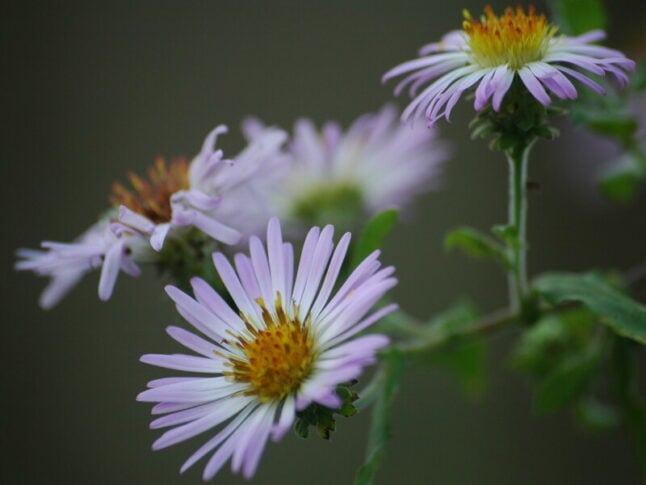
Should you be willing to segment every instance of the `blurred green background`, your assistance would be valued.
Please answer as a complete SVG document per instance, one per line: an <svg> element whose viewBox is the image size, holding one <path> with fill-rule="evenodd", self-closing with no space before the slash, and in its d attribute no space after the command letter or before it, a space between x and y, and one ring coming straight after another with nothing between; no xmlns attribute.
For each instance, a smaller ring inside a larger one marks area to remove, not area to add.
<svg viewBox="0 0 646 485"><path fill-rule="evenodd" d="M42 239L67 241L79 235L106 206L110 185L130 170L142 171L158 155L196 154L206 133L218 123L229 123L233 133L222 140L225 153L234 154L242 145L236 126L245 115L253 114L288 128L299 115L346 123L392 99L390 86L380 86L380 75L395 64L415 56L418 47L461 25L462 6L479 13L483 3L426 1L399 2L296 1L128 2L5 3L0 21L3 120L0 149L3 206L2 253L2 318L0 400L0 482L4 484L59 483L75 484L200 483L200 466L179 477L179 465L205 438L159 452L149 450L157 432L148 431L149 407L133 400L148 380L164 373L137 362L142 353L178 350L162 330L176 316L152 270L138 280L121 277L112 301L102 304L96 296L97 274L85 279L54 311L42 312L35 303L44 281L12 271L16 247L36 247ZM490 362L491 380L488 392L478 400L466 399L454 381L439 371L417 368L408 374L396 404L394 434L378 484L637 484L640 472L627 433L590 434L576 428L566 413L543 417L531 417L529 384L509 369L506 353L514 337L513 331L494 338ZM505 304L505 280L492 264L471 261L456 253L445 254L441 246L444 232L462 222L484 229L506 218L506 165L481 142L469 142L467 128L472 108L464 101L441 133L454 144L454 155L446 167L443 190L423 197L388 242L383 259L397 266L401 283L394 294L404 308L423 318L466 295L486 311ZM595 178L601 166L614 158L619 148L562 123L562 139L538 145L529 172L543 187L530 197L530 268L533 273L550 269L581 270L592 267L625 269L646 258L645 194L629 206L607 204L595 191ZM340 423L332 441L288 439L267 448L254 483L316 484L349 483L363 456L369 415L365 413ZM609 43L637 58L644 54L644 6L640 0L607 2L612 16ZM226 469L215 480L221 484L244 483ZM497 11L505 4L491 2Z"/></svg>

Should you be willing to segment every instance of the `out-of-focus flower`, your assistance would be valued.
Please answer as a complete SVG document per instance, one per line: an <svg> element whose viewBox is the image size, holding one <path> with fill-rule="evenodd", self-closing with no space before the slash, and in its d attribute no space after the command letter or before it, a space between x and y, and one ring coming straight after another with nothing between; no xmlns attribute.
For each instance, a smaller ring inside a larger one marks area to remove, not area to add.
<svg viewBox="0 0 646 485"><path fill-rule="evenodd" d="M635 69L635 63L619 51L590 44L606 37L603 31L595 30L576 37L556 35L558 28L548 23L544 15L537 15L532 6L526 14L523 8L507 9L501 17L496 16L491 8L487 7L481 19L473 19L468 12L464 12L463 30L452 31L445 35L440 42L427 45L420 50L420 58L403 63L384 74L383 82L401 75L407 75L394 89L397 96L407 87L413 100L402 114L404 120L424 115L430 125L443 117L448 120L453 108L464 92L476 84L474 108L477 112L490 102L495 112L499 110L504 97L517 75L527 90L540 104L547 105L551 103L549 92L560 99L576 99L577 92L569 77L602 94L605 89L586 73L602 76L610 72L622 87L629 82L625 72Z"/></svg>
<svg viewBox="0 0 646 485"><path fill-rule="evenodd" d="M42 243L43 250L19 249L18 256L23 259L15 264L16 269L33 271L37 274L50 277L51 281L41 295L38 303L45 309L49 309L56 305L78 282L89 271L100 268L101 273L98 289L99 298L105 301L111 297L119 272L122 271L132 276L137 276L141 273L137 262L144 262L151 259L151 252L145 241L133 233L125 233L117 237L110 228L110 224L107 219L97 223L72 243L63 243L46 241Z"/></svg>
<svg viewBox="0 0 646 485"><path fill-rule="evenodd" d="M398 115L394 107L386 106L380 112L359 117L345 132L336 122L326 122L319 131L310 119L301 119L295 123L293 136L287 150L291 156L288 169L271 198L277 212L284 219L316 224L331 222L350 227L358 215L370 215L386 208L405 206L413 196L436 185L441 164L447 157L447 145L437 140L436 132L418 127L403 126L398 121ZM248 120L245 127L252 139L263 131L261 123L256 120Z"/></svg>
<svg viewBox="0 0 646 485"><path fill-rule="evenodd" d="M150 238L150 244L157 251L162 249L165 239L172 231L180 233L188 227L195 227L215 240L228 245L237 244L243 235L248 235L266 223L269 216L266 203L260 200L254 189L253 178L263 171L263 164L271 164L273 160L281 157L281 147L286 139L286 133L273 128L266 129L232 160L225 159L222 150L215 150L218 135L228 132L226 126L220 124L206 137L201 151L190 164L182 160L173 161L168 167L160 159L149 172L149 181L130 174L131 190L119 184L114 184L112 202L119 207L118 224L112 225L115 231L136 230Z"/></svg>
<svg viewBox="0 0 646 485"><path fill-rule="evenodd" d="M342 402L335 391L338 385L357 378L365 367L376 360L376 351L388 343L387 337L380 335L355 336L397 307L391 304L369 315L371 309L384 293L396 284L391 266L381 269L377 251L363 261L333 295L333 291L350 241L350 233L345 234L335 247L332 226L311 229L307 235L296 272L292 245L283 241L278 220L273 218L267 227L267 250L256 236L250 239L250 257L239 253L235 257L235 270L221 253L214 254L214 263L237 308L233 309L203 280L194 277L192 284L195 299L170 285L167 290L179 313L201 333L203 337L177 327L167 328L171 337L198 355L171 354L149 354L142 357L142 362L166 368L200 374L204 377L171 377L152 381L137 400L156 403L152 414L164 414L150 423L153 429L172 427L153 444L153 450L168 447L219 426L217 433L192 455L182 467L182 472L207 455L211 454L203 473L204 479L211 479L230 458L233 471L252 477L268 438L278 441L292 425L298 412L315 403L330 408L339 408Z"/></svg>

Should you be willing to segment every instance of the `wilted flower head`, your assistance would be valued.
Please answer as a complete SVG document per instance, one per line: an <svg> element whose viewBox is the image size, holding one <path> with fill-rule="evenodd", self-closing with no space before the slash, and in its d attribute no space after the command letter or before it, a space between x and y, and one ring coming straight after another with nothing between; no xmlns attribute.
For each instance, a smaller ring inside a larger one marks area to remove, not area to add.
<svg viewBox="0 0 646 485"><path fill-rule="evenodd" d="M386 208L404 206L418 193L436 186L441 164L447 157L447 146L437 140L436 133L419 127L402 126L398 121L398 115L394 107L386 106L380 112L359 117L345 132L336 122L326 122L319 131L310 119L302 119L296 122L288 150L291 157L289 168L274 192L272 199L278 213L284 218L309 223L335 222L349 226L357 215L370 215ZM248 121L247 132L263 133L257 121Z"/></svg>
<svg viewBox="0 0 646 485"><path fill-rule="evenodd" d="M526 89L540 104L551 104L550 93L560 99L576 99L577 91L570 78L604 95L604 89L588 73L600 76L611 73L623 87L628 83L627 71L634 69L635 63L618 51L590 44L606 37L603 31L595 30L576 37L557 35L557 27L548 23L544 15L537 15L531 6L527 14L522 7L508 8L502 16L496 16L488 6L480 19L475 19L465 10L463 30L452 31L445 35L440 42L427 45L420 50L420 58L398 65L383 76L384 81L403 75L407 76L394 88L397 96L407 87L411 97L415 97L401 116L404 120L424 115L430 125L443 117L449 118L452 110L462 94L476 84L474 108L477 112L490 103L495 111L499 111L503 99L517 76Z"/></svg>
<svg viewBox="0 0 646 485"><path fill-rule="evenodd" d="M73 243L63 243L47 241L42 243L43 250L20 249L17 254L22 260L16 263L16 269L33 271L40 275L50 277L51 281L41 295L39 302L41 307L48 309L56 305L78 282L88 272L95 269L101 269L98 291L100 299L105 301L111 297L118 274L122 271L132 276L139 276L140 269L137 263L150 260L152 256L148 247L140 237L131 233L125 233L117 237L112 231L107 219L94 225Z"/></svg>
<svg viewBox="0 0 646 485"><path fill-rule="evenodd" d="M217 137L227 132L226 126L220 124L206 137L201 151L190 164L181 159L173 161L168 167L159 159L149 173L149 180L144 180L135 175L130 174L131 190L116 183L113 191L112 202L119 207L118 220L122 227L117 224L112 227L117 231L134 229L150 238L150 245L158 252L163 247L166 237L173 231L179 232L188 227L196 228L215 240L228 245L237 244L243 235L265 224L269 216L266 212L266 206L254 195L252 179L262 171L264 164L271 164L274 159L281 156L281 147L286 138L286 133L269 127L256 138L234 159L225 159L222 150L215 148Z"/></svg>
<svg viewBox="0 0 646 485"><path fill-rule="evenodd" d="M138 401L155 402L152 414L164 414L151 423L152 429L171 427L153 445L154 450L165 448L220 426L216 434L194 453L181 468L183 472L206 455L211 455L204 469L204 479L211 479L230 458L233 471L250 478L254 473L267 440L280 440L294 422L298 413L314 403L333 409L339 408L342 402L336 392L337 386L357 378L365 367L376 360L376 351L389 343L384 335L356 336L396 307L389 305L373 313L367 314L385 292L396 284L392 267L380 268L377 251L366 258L333 294L350 241L350 233L345 234L335 247L332 226L311 229L307 235L296 271L292 245L283 241L278 220L273 218L268 224L266 249L257 237L250 238L250 255L235 255L235 270L221 253L214 254L215 266L237 308L233 309L206 282L198 278L192 280L194 298L171 286L166 288L179 312L202 336L174 327L167 328L171 337L198 355L158 354L143 355L142 362L166 368L199 374L203 376L162 378L149 383L149 389L139 394Z"/></svg>

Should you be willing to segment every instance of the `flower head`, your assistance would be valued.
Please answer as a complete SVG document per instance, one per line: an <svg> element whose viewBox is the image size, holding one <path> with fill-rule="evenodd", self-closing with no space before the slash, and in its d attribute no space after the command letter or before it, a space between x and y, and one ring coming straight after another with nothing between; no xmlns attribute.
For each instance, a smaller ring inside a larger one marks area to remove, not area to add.
<svg viewBox="0 0 646 485"><path fill-rule="evenodd" d="M477 112L490 102L495 111L499 111L503 99L517 76L530 94L543 106L551 103L550 93L560 99L576 99L577 91L570 78L577 81L601 94L605 94L605 89L586 73L602 76L610 72L623 87L628 83L627 71L633 70L636 64L618 51L590 44L605 38L605 32L597 30L575 37L557 35L557 27L548 23L544 15L537 15L532 6L527 12L521 7L509 8L500 16L496 16L489 6L480 19L475 19L465 10L464 15L463 30L453 31L444 36L440 42L427 45L420 50L420 58L398 65L383 76L384 81L403 75L407 75L395 88L396 96L407 87L413 100L403 113L402 120L424 115L430 125L443 117L448 120L452 110L462 94L476 85L474 107Z"/></svg>
<svg viewBox="0 0 646 485"><path fill-rule="evenodd" d="M353 217L359 214L370 215L386 208L404 206L415 194L433 187L437 180L440 165L447 156L446 145L437 140L436 133L423 128L402 126L397 120L398 115L394 107L387 106L377 113L367 114L359 118L345 131L336 122L326 122L319 131L310 119L301 119L295 123L292 138L288 148L291 158L286 175L280 180L272 198L276 211L286 219L309 223L335 222L340 223L340 216ZM247 132L252 125L256 134L262 132L257 122L247 122Z"/></svg>
<svg viewBox="0 0 646 485"><path fill-rule="evenodd" d="M268 219L264 206L253 191L251 182L261 171L264 165L281 156L280 149L286 138L285 132L271 128L267 129L232 160L225 159L222 150L215 148L218 136L227 132L226 126L220 124L206 137L201 152L189 163L181 159L173 161L168 167L160 158L149 172L148 181L132 174L128 177L134 190L125 189L121 184L114 184L112 202L119 207L118 224L113 225L114 231L135 230L148 237L151 245L157 251L161 250L168 235L179 232L188 227L195 227L213 239L227 245L237 244L243 235L255 230Z"/></svg>
<svg viewBox="0 0 646 485"><path fill-rule="evenodd" d="M128 177L132 190L119 183L114 183L110 200L115 207L124 206L134 212L142 215L154 223L160 224L169 222L172 217L171 196L177 192L189 189L188 168L188 161L183 158L174 159L168 165L162 157L158 157L148 171L148 178L143 178L132 172L128 173Z"/></svg>
<svg viewBox="0 0 646 485"><path fill-rule="evenodd" d="M203 336L175 327L167 328L170 336L198 355L145 354L141 360L152 365L199 374L203 376L165 378L149 382L149 389L139 394L138 401L156 402L152 414L164 414L151 423L152 429L171 427L153 445L154 450L168 447L219 426L217 433L192 455L182 467L182 472L204 456L211 454L203 475L210 480L230 458L233 471L252 477L268 438L278 441L292 425L298 412L315 403L334 409L340 407L341 401L335 392L338 385L359 377L364 367L374 362L376 351L389 342L383 335L355 336L396 307L390 305L370 314L370 310L386 291L396 284L392 267L380 268L377 251L365 259L339 288L333 293L350 240L350 233L345 234L335 247L332 226L311 229L307 235L296 272L292 245L283 242L278 219L272 219L268 224L266 249L257 237L250 238L250 256L235 255L235 270L222 254L214 254L214 263L237 308L233 309L206 283L197 277L191 281L195 299L170 285L167 289L179 312Z"/></svg>
<svg viewBox="0 0 646 485"><path fill-rule="evenodd" d="M125 233L117 237L112 231L108 220L103 220L93 226L72 243L63 243L46 241L41 244L45 251L24 249L18 250L18 256L23 259L15 264L17 270L30 270L40 275L50 277L51 281L41 295L39 305L45 309L49 309L56 305L80 280L88 272L94 269L101 269L98 291L100 299L105 301L111 297L119 272L122 271L132 276L138 276L141 272L137 262L149 260L150 256L144 243L140 237L131 233Z"/></svg>

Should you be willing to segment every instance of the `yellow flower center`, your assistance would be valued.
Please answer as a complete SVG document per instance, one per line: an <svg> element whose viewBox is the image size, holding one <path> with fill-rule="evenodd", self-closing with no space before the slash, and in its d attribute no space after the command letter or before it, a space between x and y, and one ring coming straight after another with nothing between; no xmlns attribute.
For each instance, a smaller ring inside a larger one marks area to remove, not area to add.
<svg viewBox="0 0 646 485"><path fill-rule="evenodd" d="M480 20L474 20L468 11L463 12L464 18L463 27L469 37L469 45L471 49L474 61L482 67L494 67L508 64L511 69L518 70L528 63L540 60L544 57L550 41L558 28L548 23L544 15L536 15L535 8L530 6L527 15L522 7L518 7L514 10L510 8L506 9L504 15L499 17L495 15L491 7L487 6Z"/></svg>
<svg viewBox="0 0 646 485"><path fill-rule="evenodd" d="M127 175L133 189L129 189L118 183L113 184L110 201L114 206L124 205L133 211L146 217L155 223L164 223L170 221L172 215L171 210L170 197L174 192L189 189L188 172L188 161L183 158L174 159L167 165L162 157L158 157L148 171L148 181L131 172Z"/></svg>
<svg viewBox="0 0 646 485"><path fill-rule="evenodd" d="M256 300L261 307L265 328L261 330L254 327L243 314L248 334L236 335L233 344L241 350L245 358L230 355L226 366L232 369L223 373L237 382L250 384L245 395L256 395L263 402L280 399L297 390L310 373L316 355L313 349L313 340L308 322L303 323L297 317L291 318L284 313L280 293L275 302L275 314L270 313L262 299Z"/></svg>

